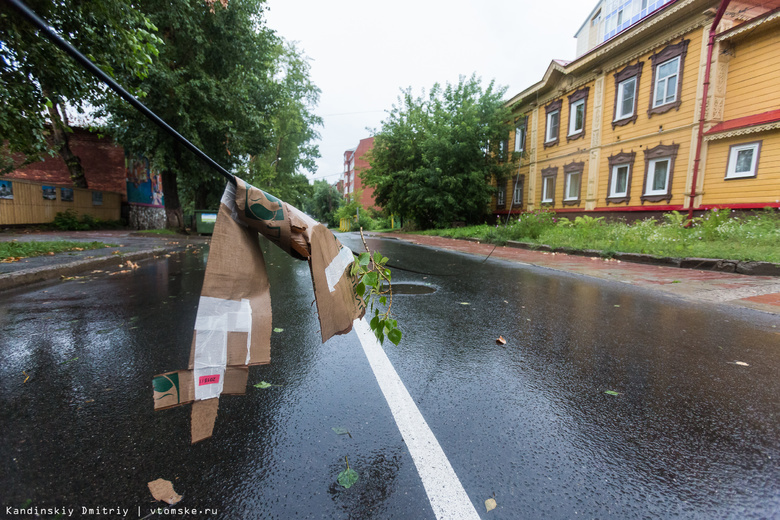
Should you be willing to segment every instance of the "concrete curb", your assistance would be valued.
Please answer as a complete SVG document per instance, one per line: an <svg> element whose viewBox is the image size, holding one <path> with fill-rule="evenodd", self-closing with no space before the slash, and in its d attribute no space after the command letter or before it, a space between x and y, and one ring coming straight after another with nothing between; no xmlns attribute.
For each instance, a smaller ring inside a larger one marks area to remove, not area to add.
<svg viewBox="0 0 780 520"><path fill-rule="evenodd" d="M142 260L176 252L182 249L172 247L154 249L131 252L119 255L112 255L79 260L62 264L33 268L0 275L0 291L12 289L27 284L55 279L65 276L73 276L84 271L97 269L117 264L117 261L134 261Z"/></svg>
<svg viewBox="0 0 780 520"><path fill-rule="evenodd" d="M762 276L780 276L780 265L767 262L744 261L723 259L697 258L686 258L664 257L652 255L635 253L616 253L610 257L623 261L643 264L723 272ZM598 257L603 257L603 252L598 250L580 250L566 247L554 248L550 246L516 241L507 241L505 246L535 251L562 253L579 256ZM464 240L480 242L476 239L469 237Z"/></svg>

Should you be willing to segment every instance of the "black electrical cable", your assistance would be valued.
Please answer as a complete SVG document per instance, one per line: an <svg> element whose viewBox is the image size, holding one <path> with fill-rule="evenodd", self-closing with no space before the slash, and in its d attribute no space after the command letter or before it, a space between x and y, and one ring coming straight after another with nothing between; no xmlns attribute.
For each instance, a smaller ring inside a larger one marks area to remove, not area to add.
<svg viewBox="0 0 780 520"><path fill-rule="evenodd" d="M174 129L99 68L95 64L56 33L42 19L20 0L1 0L13 7L33 25L40 30L43 36L62 50L83 66L126 101L193 153L208 166L216 170L235 186L236 181L234 176Z"/></svg>

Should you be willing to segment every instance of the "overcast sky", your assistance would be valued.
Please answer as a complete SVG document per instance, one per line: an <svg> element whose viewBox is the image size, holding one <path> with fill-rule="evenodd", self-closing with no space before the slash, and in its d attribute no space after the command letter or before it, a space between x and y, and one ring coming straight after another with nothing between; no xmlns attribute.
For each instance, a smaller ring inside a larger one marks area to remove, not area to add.
<svg viewBox="0 0 780 520"><path fill-rule="evenodd" d="M311 59L311 79L322 91L317 114L323 117L317 173L309 177L336 182L343 169L343 153L371 135L369 129L378 129L403 88L411 87L416 96L436 83L456 83L461 75L478 74L485 86L490 80L507 87L508 98L541 80L552 59L574 60L576 47L574 35L596 4L596 0L555 0L541 1L519 0L396 0L392 2L373 2L369 0L267 0L266 19L269 27L287 40L298 42L299 49Z"/></svg>

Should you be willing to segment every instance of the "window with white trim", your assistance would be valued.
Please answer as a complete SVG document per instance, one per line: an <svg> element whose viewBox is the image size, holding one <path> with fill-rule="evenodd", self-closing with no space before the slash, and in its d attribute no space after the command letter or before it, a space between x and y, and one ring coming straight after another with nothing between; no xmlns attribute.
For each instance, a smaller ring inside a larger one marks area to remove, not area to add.
<svg viewBox="0 0 780 520"><path fill-rule="evenodd" d="M552 146L557 145L559 141L560 119L562 104L562 99L559 99L545 106L546 122L544 144L545 148Z"/></svg>
<svg viewBox="0 0 780 520"><path fill-rule="evenodd" d="M515 206L521 206L522 204L523 180L522 176L519 180L514 183L513 196L513 200L512 204Z"/></svg>
<svg viewBox="0 0 780 520"><path fill-rule="evenodd" d="M541 204L552 204L554 203L556 179L558 168L556 167L543 168L541 172L542 176L542 191Z"/></svg>
<svg viewBox="0 0 780 520"><path fill-rule="evenodd" d="M651 159L648 164L648 172L647 183L645 189L645 195L665 195L668 190L670 168L671 158Z"/></svg>
<svg viewBox="0 0 780 520"><path fill-rule="evenodd" d="M551 142L557 140L559 131L560 114L560 110L555 110L547 114L547 120L546 129L545 142Z"/></svg>
<svg viewBox="0 0 780 520"><path fill-rule="evenodd" d="M679 144L672 144L666 145L660 144L654 147L644 149L644 155L645 169L643 187L643 192L640 198L643 202L659 202L663 201L670 202L672 198L672 182L673 178L675 161L679 148Z"/></svg>
<svg viewBox="0 0 780 520"><path fill-rule="evenodd" d="M607 204L614 203L625 203L629 202L631 189L633 165L636 154L635 152L622 152L608 158L609 168L608 193L606 200Z"/></svg>
<svg viewBox="0 0 780 520"><path fill-rule="evenodd" d="M636 92L637 78L634 76L618 84L615 120L619 120L628 118L634 115Z"/></svg>
<svg viewBox="0 0 780 520"><path fill-rule="evenodd" d="M681 94L683 70L688 45L691 40L682 40L675 44L669 45L657 53L650 56L650 60L652 64L652 87L648 112L648 116L665 113L673 109L679 110L682 103Z"/></svg>
<svg viewBox="0 0 780 520"><path fill-rule="evenodd" d="M569 130L568 134L572 135L580 133L584 130L585 110L585 99L578 100L570 105Z"/></svg>
<svg viewBox="0 0 780 520"><path fill-rule="evenodd" d="M729 156L727 170L725 178L727 179L748 178L756 176L759 157L762 141L757 141L736 145L732 145L729 150Z"/></svg>
<svg viewBox="0 0 780 520"><path fill-rule="evenodd" d="M526 133L527 117L522 117L516 122L515 135L514 152L523 152L525 147Z"/></svg>
<svg viewBox="0 0 780 520"><path fill-rule="evenodd" d="M497 206L501 207L505 206L505 198L506 186L500 186L498 187L497 196Z"/></svg>
<svg viewBox="0 0 780 520"><path fill-rule="evenodd" d="M653 106L656 107L677 101L677 91L680 63L680 57L676 57L658 65L656 72L656 80L654 90L654 102Z"/></svg>
<svg viewBox="0 0 780 520"><path fill-rule="evenodd" d="M580 189L582 172L570 172L566 174L565 182L564 201L580 200Z"/></svg>
<svg viewBox="0 0 780 520"><path fill-rule="evenodd" d="M550 176L543 179L543 186L542 203L552 203L554 199L554 193L555 181L554 177Z"/></svg>
<svg viewBox="0 0 780 520"><path fill-rule="evenodd" d="M617 165L613 166L611 183L610 188L610 197L625 197L628 193L628 184L630 169L630 167L627 163L622 165Z"/></svg>

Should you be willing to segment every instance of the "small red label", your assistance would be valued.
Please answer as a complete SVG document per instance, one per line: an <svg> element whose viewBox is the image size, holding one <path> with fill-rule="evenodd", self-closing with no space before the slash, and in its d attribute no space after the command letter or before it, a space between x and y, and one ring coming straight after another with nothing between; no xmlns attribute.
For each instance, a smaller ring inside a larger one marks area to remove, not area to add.
<svg viewBox="0 0 780 520"><path fill-rule="evenodd" d="M220 378L220 374L215 375L201 376L199 379L199 386L201 386L220 383L219 382Z"/></svg>

